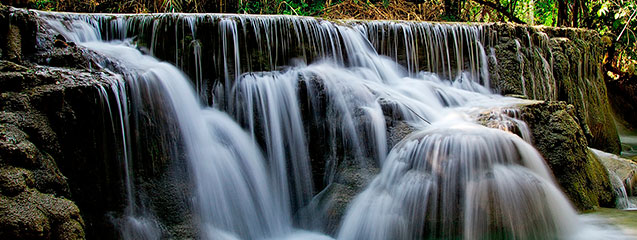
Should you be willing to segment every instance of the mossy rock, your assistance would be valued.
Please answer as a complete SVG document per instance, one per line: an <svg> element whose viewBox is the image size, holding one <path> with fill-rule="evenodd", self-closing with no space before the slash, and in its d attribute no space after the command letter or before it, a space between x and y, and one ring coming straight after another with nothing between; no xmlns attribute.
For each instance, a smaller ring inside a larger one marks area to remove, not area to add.
<svg viewBox="0 0 637 240"><path fill-rule="evenodd" d="M604 56L604 43L598 33L584 29L535 27L506 24L494 24L489 26L490 30L498 33L498 38L493 47L496 61L490 61L489 70L491 77L492 87L502 94L523 95L530 99L553 101L564 101L574 106L576 115L580 121L580 125L590 146L609 152L620 153L620 144L618 134L615 127L602 70L601 63Z"/></svg>
<svg viewBox="0 0 637 240"><path fill-rule="evenodd" d="M56 197L50 194L43 194L32 188L13 197L8 197L0 195L0 239L59 239L63 240L80 239L84 239L84 224L77 207L74 203L68 200Z"/></svg>
<svg viewBox="0 0 637 240"><path fill-rule="evenodd" d="M531 130L534 145L542 155L553 172L558 183L577 209L582 211L592 209L596 207L615 207L615 196L606 170L593 153L589 150L584 132L580 127L574 107L563 102L542 102L520 107L522 120L526 122Z"/></svg>
<svg viewBox="0 0 637 240"><path fill-rule="evenodd" d="M37 167L39 163L38 161L39 151L33 143L27 140L28 135L12 124L8 124L0 123L0 163L4 165L7 164L31 168L33 167ZM1 123L1 116L0 121Z"/></svg>
<svg viewBox="0 0 637 240"><path fill-rule="evenodd" d="M13 196L20 193L24 191L29 187L33 187L34 185L33 174L29 171L25 169L7 166L7 167L0 168L0 194L8 196Z"/></svg>

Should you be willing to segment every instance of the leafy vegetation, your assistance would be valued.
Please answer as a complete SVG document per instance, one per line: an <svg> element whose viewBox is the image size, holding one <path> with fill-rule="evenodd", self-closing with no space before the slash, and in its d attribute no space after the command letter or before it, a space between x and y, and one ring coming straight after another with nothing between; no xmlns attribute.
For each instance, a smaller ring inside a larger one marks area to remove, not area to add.
<svg viewBox="0 0 637 240"><path fill-rule="evenodd" d="M322 1L296 1L274 0L269 1L265 0L259 1L248 1L240 2L238 11L239 13L258 14L280 14L291 15L314 16L319 15L325 7L326 2Z"/></svg>

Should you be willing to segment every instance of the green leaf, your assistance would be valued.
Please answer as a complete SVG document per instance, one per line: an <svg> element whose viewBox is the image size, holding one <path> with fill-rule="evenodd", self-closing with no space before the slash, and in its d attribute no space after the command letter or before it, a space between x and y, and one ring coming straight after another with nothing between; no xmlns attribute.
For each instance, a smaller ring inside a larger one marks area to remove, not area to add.
<svg viewBox="0 0 637 240"><path fill-rule="evenodd" d="M599 17L603 16L607 14L609 10L610 2L605 2L601 5L600 9L597 12L598 17Z"/></svg>

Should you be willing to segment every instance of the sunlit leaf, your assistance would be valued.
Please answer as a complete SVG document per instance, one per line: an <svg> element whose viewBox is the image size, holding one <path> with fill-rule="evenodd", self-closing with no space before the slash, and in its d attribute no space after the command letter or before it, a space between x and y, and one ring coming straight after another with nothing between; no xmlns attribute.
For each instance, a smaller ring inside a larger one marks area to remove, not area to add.
<svg viewBox="0 0 637 240"><path fill-rule="evenodd" d="M607 14L609 10L610 2L604 2L598 11L597 14L599 17L603 16Z"/></svg>

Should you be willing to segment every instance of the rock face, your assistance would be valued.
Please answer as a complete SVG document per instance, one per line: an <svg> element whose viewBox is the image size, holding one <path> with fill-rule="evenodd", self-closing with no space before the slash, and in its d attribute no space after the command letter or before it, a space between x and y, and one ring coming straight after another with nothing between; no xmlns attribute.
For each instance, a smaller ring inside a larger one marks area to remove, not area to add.
<svg viewBox="0 0 637 240"><path fill-rule="evenodd" d="M526 122L531 130L534 145L543 156L552 170L559 184L578 210L588 210L597 206L608 207L615 207L615 197L605 168L588 148L586 139L583 131L580 127L574 107L563 102L544 102L520 107L521 119Z"/></svg>
<svg viewBox="0 0 637 240"><path fill-rule="evenodd" d="M490 73L492 83L495 89L503 94L521 95L531 99L557 101L564 101L574 106L576 117L584 122L582 128L590 146L609 152L619 153L620 149L619 139L612 116L603 75L601 64L605 47L600 35L590 30L563 28L532 27L508 24L494 24L489 28L497 35L493 50L494 55L490 62Z"/></svg>
<svg viewBox="0 0 637 240"><path fill-rule="evenodd" d="M85 239L86 216L80 209L100 208L104 206L89 207L86 200L83 206L73 201L91 195L90 191L78 193L78 182L94 183L91 173L103 171L98 163L91 162L102 158L103 153L96 152L94 129L98 129L100 109L96 108L98 96L97 87L114 80L115 76L106 72L87 68L88 59L86 51L77 47L53 48L53 36L35 33L44 31L30 12L8 9L0 4L0 192L0 239ZM85 173L84 178L78 178L78 173ZM81 162L91 163L85 167ZM115 183L112 189L119 189Z"/></svg>

